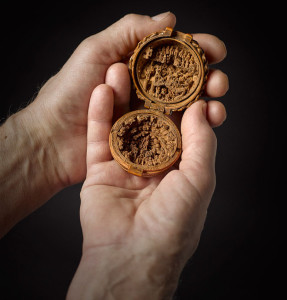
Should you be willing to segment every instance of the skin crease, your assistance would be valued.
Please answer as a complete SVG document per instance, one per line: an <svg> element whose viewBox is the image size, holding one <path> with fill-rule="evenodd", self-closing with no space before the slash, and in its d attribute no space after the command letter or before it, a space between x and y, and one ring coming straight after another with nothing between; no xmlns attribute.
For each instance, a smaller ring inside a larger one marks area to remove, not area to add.
<svg viewBox="0 0 287 300"><path fill-rule="evenodd" d="M215 186L215 172L216 138L212 128L221 125L227 116L224 105L214 100L196 102L182 114L178 114L178 125L181 129L183 145L182 158L177 169L153 178L140 178L123 171L111 157L108 142L109 132L113 121L129 110L130 81L127 66L122 62L144 36L167 27L175 27L175 16L171 13L166 13L154 19L147 16L127 15L105 30L84 40L59 72L49 80L40 91L35 101L14 116L1 127L1 138L8 132L10 137L18 129L23 131L33 143L24 143L28 147L34 147L27 153L33 153L36 159L41 152L41 159L24 168L22 174L23 179L36 165L38 170L44 170L48 166L44 179L38 174L38 181L25 184L17 177L22 186L18 186L12 168L7 165L0 165L6 175L1 186L0 194L10 201L0 203L2 212L9 211L3 217L6 221L2 235L23 218L45 202L55 193L65 187L85 180L82 188L80 215L83 234L83 255L79 266L69 288L67 299L169 299L175 290L180 273L186 262L196 249L204 223L207 211ZM205 52L210 65L222 61L226 55L225 44L217 38L208 34L193 34ZM210 72L205 91L207 97L221 97L228 91L228 77L222 72L215 69ZM4 144L3 154L10 153L9 148L15 149L12 139ZM12 194L9 188L5 189L5 182L17 187ZM40 197L34 191L42 190ZM24 206L26 213L21 213Z"/></svg>

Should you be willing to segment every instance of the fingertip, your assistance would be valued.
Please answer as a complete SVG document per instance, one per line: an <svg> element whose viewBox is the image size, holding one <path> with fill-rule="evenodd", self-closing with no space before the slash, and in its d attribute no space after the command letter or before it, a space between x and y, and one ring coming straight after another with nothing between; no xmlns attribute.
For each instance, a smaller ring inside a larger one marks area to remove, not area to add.
<svg viewBox="0 0 287 300"><path fill-rule="evenodd" d="M225 95L229 89L229 80L227 74L218 69L214 69L209 71L208 79L205 91L207 96L212 97L221 97Z"/></svg>
<svg viewBox="0 0 287 300"><path fill-rule="evenodd" d="M105 81L113 90L115 98L115 105L128 105L129 102L130 88L131 85L129 71L127 65L123 63L116 63L111 65L108 69L106 73Z"/></svg>
<svg viewBox="0 0 287 300"><path fill-rule="evenodd" d="M161 13L157 15L151 17L152 20L156 22L168 22L168 24L170 27L174 27L176 23L176 15L169 11L167 12Z"/></svg>
<svg viewBox="0 0 287 300"><path fill-rule="evenodd" d="M112 30L116 35L114 40L117 41L117 46L121 47L122 41L125 41L123 49L123 55L126 55L136 47L137 43L141 40L146 36L150 34L166 28L167 27L174 27L176 23L176 19L175 15L171 12L165 12L167 13L162 13L156 16L152 17L146 15L132 14L128 14L109 28L117 28L117 30ZM123 37L120 39L118 38Z"/></svg>
<svg viewBox="0 0 287 300"><path fill-rule="evenodd" d="M112 64L107 70L105 79L106 83L110 85L110 83L107 83L107 80L115 81L116 80L121 80L121 77L129 78L128 75L129 75L128 70L128 66L125 64L121 62L119 62ZM120 78L119 76L120 74Z"/></svg>
<svg viewBox="0 0 287 300"><path fill-rule="evenodd" d="M188 118L192 118L196 117L200 119L202 119L202 116L205 117L206 109L206 100L205 102L202 98L194 103L189 107L188 107L184 113L183 118L183 119Z"/></svg>
<svg viewBox="0 0 287 300"><path fill-rule="evenodd" d="M226 119L227 118L227 114L225 106L220 102L218 101L212 100L207 102L207 119L211 127L217 127L222 125Z"/></svg>

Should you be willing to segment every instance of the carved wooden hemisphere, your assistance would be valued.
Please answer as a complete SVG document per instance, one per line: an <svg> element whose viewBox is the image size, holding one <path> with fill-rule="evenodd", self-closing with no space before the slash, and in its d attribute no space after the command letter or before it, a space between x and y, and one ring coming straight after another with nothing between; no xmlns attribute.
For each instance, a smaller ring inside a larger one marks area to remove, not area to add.
<svg viewBox="0 0 287 300"><path fill-rule="evenodd" d="M177 161L181 154L181 136L176 126L166 114L170 115L173 111L180 111L186 108L199 99L207 79L208 67L207 61L203 51L191 35L175 31L167 27L166 30L149 35L139 42L129 62L129 69L138 98L144 101L145 110L132 111L115 122L110 134L110 147L112 155L122 168L131 173L140 176L151 176L156 175L168 169Z"/></svg>

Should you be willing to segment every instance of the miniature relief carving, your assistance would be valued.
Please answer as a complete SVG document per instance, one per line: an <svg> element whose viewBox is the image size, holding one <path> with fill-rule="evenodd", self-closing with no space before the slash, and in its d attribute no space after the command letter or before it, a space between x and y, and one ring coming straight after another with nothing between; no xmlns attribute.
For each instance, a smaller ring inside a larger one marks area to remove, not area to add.
<svg viewBox="0 0 287 300"><path fill-rule="evenodd" d="M117 134L117 139L118 147L123 156L129 161L133 163L145 166L156 166L168 161L169 161L176 151L177 147L177 139L175 134L169 124L164 119L152 114L138 114L140 115L131 116L125 121Z"/></svg>
<svg viewBox="0 0 287 300"><path fill-rule="evenodd" d="M207 75L207 61L203 52L196 41L192 41L192 36L179 32L173 32L168 28L164 31L152 34L141 40L130 59L129 68L138 98L145 101L145 109L130 112L120 118L113 126L110 136L110 145L112 155L122 168L132 174L140 176L153 176L166 170L174 164L180 157L182 148L180 132L177 127L167 115L175 111L181 111L197 100L203 88Z"/></svg>
<svg viewBox="0 0 287 300"><path fill-rule="evenodd" d="M200 74L199 75L200 65L198 59L188 48L181 44L174 44L167 44L155 46L147 46L144 50L139 59L138 68L138 78L143 90L151 97L163 102L168 103L178 102L179 101L190 94L196 87L198 83Z"/></svg>

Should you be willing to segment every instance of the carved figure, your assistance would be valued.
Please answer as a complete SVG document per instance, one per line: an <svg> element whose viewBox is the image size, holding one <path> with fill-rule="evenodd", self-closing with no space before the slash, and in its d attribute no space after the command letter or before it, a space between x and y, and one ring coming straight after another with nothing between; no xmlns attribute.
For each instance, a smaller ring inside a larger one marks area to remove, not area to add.
<svg viewBox="0 0 287 300"><path fill-rule="evenodd" d="M181 45L170 44L165 46L159 46L154 48L150 46L144 52L142 56L145 60L141 65L141 69L139 69L140 77L140 81L143 88L149 95L164 102L169 102L178 101L189 93L194 84L198 79L198 73L199 67L193 55Z"/></svg>

